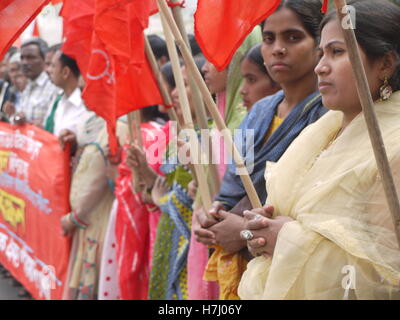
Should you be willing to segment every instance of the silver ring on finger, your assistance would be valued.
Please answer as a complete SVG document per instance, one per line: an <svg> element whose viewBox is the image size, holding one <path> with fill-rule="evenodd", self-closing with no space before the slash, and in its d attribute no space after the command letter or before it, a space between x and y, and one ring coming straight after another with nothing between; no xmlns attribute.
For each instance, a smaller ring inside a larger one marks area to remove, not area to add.
<svg viewBox="0 0 400 320"><path fill-rule="evenodd" d="M243 230L240 232L240 236L243 240L247 240L248 241L253 239L254 237L253 233L249 230Z"/></svg>

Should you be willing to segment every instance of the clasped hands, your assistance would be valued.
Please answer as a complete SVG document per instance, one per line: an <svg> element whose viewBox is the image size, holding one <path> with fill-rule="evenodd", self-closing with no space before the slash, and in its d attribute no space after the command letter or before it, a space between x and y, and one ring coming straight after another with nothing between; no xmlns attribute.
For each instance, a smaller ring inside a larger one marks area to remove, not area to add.
<svg viewBox="0 0 400 320"><path fill-rule="evenodd" d="M197 225L195 229L196 240L206 245L213 245L218 244L226 251L230 253L234 253L239 251L247 246L248 249L253 256L272 256L274 251L279 231L280 231L284 224L293 220L289 217L285 216L279 216L272 218L274 210L272 206L267 205L262 208L244 211L244 218L235 214L224 211L221 203L217 201L213 203L212 207L208 214L205 213L204 209L200 209L195 212L197 220ZM246 240L240 236L242 230L249 230L252 235L252 239Z"/></svg>

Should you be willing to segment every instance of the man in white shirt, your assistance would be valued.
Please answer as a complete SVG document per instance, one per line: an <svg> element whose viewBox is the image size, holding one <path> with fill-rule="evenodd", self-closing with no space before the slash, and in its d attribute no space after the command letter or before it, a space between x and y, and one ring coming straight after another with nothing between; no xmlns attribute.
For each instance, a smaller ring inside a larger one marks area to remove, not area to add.
<svg viewBox="0 0 400 320"><path fill-rule="evenodd" d="M22 93L20 102L18 105L14 118L17 123L29 122L39 126L43 126L43 122L50 104L57 93L57 88L53 85L44 69L44 61L47 48L47 43L43 40L38 38L34 38L22 44L21 49L21 60L22 72L30 81Z"/></svg>
<svg viewBox="0 0 400 320"><path fill-rule="evenodd" d="M64 54L62 51L58 50L54 55L49 70L50 77L52 81L57 87L62 89L63 93L55 99L49 109L45 123L45 129L59 137L62 146L66 141L64 140L69 136L74 135L76 138L79 123L84 120L89 112L84 104L81 95L81 90L78 85L79 81L80 72L76 62L74 59Z"/></svg>

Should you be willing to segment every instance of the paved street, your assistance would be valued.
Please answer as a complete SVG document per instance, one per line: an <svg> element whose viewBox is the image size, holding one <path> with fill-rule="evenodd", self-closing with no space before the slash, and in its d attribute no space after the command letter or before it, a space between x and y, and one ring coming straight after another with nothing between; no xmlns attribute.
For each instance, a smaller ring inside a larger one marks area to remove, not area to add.
<svg viewBox="0 0 400 320"><path fill-rule="evenodd" d="M20 289L20 287L14 287L12 284L12 280L9 278L4 278L0 273L0 300L21 300L25 299L23 298L18 297L18 292Z"/></svg>

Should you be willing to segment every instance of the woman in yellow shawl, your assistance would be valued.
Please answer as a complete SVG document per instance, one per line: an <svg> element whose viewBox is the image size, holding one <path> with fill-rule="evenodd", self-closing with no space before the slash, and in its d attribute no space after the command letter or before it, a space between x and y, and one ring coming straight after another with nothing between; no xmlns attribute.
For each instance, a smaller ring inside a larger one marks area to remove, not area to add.
<svg viewBox="0 0 400 320"><path fill-rule="evenodd" d="M400 251L370 142L341 28L334 11L326 16L321 25L320 61L315 70L319 79L319 87L325 106L332 110L304 131L292 144L276 164L267 163L266 176L269 207L244 213L248 220L244 236L248 239L248 246L254 255L262 255L252 260L242 278L239 287L239 296L244 299L398 299L400 295ZM376 102L375 108L397 189L400 190L400 59L400 25L400 8L387 1L366 0L350 2L356 14L356 27L355 31L373 98ZM273 218L261 217L266 215L273 211Z"/></svg>

